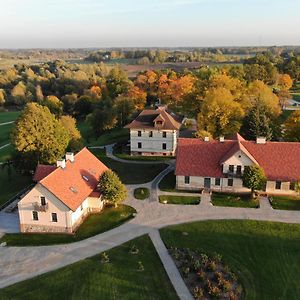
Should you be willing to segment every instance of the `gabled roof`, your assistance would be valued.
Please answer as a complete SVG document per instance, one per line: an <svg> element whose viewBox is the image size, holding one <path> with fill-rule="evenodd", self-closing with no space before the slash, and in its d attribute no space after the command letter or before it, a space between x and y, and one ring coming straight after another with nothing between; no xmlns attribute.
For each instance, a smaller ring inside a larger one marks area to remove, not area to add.
<svg viewBox="0 0 300 300"><path fill-rule="evenodd" d="M172 113L164 109L159 108L155 110L144 110L139 114L135 120L134 120L129 124L125 126L125 128L134 129L155 129L155 120L161 119L161 120L165 121L160 129L171 130L179 130L182 124L182 120L183 118Z"/></svg>
<svg viewBox="0 0 300 300"><path fill-rule="evenodd" d="M45 177L47 176L58 167L50 165L48 165L38 164L38 166L37 166L34 174L33 181L37 182L41 180Z"/></svg>
<svg viewBox="0 0 300 300"><path fill-rule="evenodd" d="M78 208L87 197L91 195L96 195L95 191L100 177L104 171L108 170L108 168L86 148L84 148L74 156L74 162L67 161L65 168L58 167L47 176L40 180L39 183L41 184L69 208L74 211Z"/></svg>
<svg viewBox="0 0 300 300"><path fill-rule="evenodd" d="M264 144L258 144L253 141L247 141L243 139L227 140L223 142L215 141L205 142L198 139L185 139L179 138L178 143L176 165L176 175L189 176L212 177L224 177L221 164L228 159L238 151L242 151L246 155L255 163L262 167L268 180L292 181L296 181L300 180L300 143L288 142L267 142Z"/></svg>
<svg viewBox="0 0 300 300"><path fill-rule="evenodd" d="M258 165L258 163L255 159L243 145L240 141L239 138L232 146L229 150L222 158L219 163L220 163L220 165L224 163L235 154L240 151L244 153L254 164ZM243 141L245 141L244 138Z"/></svg>

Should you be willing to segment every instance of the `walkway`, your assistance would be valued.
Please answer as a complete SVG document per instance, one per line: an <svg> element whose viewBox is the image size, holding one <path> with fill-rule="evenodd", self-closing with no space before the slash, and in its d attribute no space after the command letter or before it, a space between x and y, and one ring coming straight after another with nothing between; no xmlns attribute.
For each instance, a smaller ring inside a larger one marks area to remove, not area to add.
<svg viewBox="0 0 300 300"><path fill-rule="evenodd" d="M175 289L177 294L181 300L192 300L193 298L189 291L180 274L172 258L169 254L167 249L162 241L158 230L153 230L149 235L156 250L168 275L170 280L173 285Z"/></svg>
<svg viewBox="0 0 300 300"><path fill-rule="evenodd" d="M10 285L19 281L27 279L43 273L57 269L122 244L130 240L145 234L150 234L152 239L156 244L156 248L177 292L181 291L183 298L185 294L182 289L181 282L176 272L173 279L172 266L163 246L159 240L157 230L163 227L171 225L203 220L234 219L243 219L275 221L290 223L300 223L300 212L294 211L275 210L270 208L266 198L261 198L261 209L249 208L219 207L212 206L209 201L209 195L202 195L200 205L182 205L162 204L158 202L158 194L163 193L158 190L158 184L162 177L175 167L170 163L168 167L151 182L145 184L133 185L128 185L128 199L124 202L137 210L137 216L129 222L109 231L79 242L64 245L33 247L6 247L0 248L0 288ZM133 194L133 189L139 186L147 186L151 191L151 197L143 201L134 199ZM125 161L129 164L133 161Z"/></svg>
<svg viewBox="0 0 300 300"><path fill-rule="evenodd" d="M0 146L0 150L4 148L9 146L10 144L11 143L7 143L7 144Z"/></svg>
<svg viewBox="0 0 300 300"><path fill-rule="evenodd" d="M16 121L10 121L8 122L0 123L0 126L2 126L14 123Z"/></svg>

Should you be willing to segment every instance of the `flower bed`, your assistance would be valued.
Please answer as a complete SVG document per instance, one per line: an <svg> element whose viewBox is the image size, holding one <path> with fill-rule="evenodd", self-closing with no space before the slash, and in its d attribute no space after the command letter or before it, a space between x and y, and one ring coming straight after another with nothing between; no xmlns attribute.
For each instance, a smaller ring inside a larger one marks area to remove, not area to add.
<svg viewBox="0 0 300 300"><path fill-rule="evenodd" d="M169 251L174 260L176 265L180 272L188 288L196 300L197 299L220 299L237 300L241 299L242 292L242 288L238 281L237 277L222 260L222 258L218 253L210 256L198 250L191 250L187 248L170 248Z"/></svg>

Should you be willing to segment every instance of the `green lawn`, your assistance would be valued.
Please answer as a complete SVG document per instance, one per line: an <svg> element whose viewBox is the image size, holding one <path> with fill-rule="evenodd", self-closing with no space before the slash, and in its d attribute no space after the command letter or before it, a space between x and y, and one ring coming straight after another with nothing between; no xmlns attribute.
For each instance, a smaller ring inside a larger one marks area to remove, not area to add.
<svg viewBox="0 0 300 300"><path fill-rule="evenodd" d="M259 208L259 200L257 199L251 199L251 195L249 194L240 194L220 193L212 193L211 201L214 206L236 207Z"/></svg>
<svg viewBox="0 0 300 300"><path fill-rule="evenodd" d="M86 121L81 121L79 122L78 122L77 126L85 142L88 146L101 146L110 144L129 139L129 133L128 129L120 128L116 128L108 131L104 133L97 138L95 138L93 133L91 129Z"/></svg>
<svg viewBox="0 0 300 300"><path fill-rule="evenodd" d="M0 299L3 300L41 300L51 300L55 299L72 300L120 299L129 300L139 299L148 300L172 300L178 298L173 288L161 263L153 245L147 236L142 236L106 252L109 256L110 262L105 264L101 263L101 256L97 255L60 269L13 285L4 289L0 290ZM139 253L134 255L129 253L130 249L133 244L139 249ZM139 260L144 265L144 271L138 271L138 265Z"/></svg>
<svg viewBox="0 0 300 300"><path fill-rule="evenodd" d="M184 196L166 195L160 195L159 198L160 203L164 203L166 200L168 204L172 204L189 205L196 205L200 203L200 195L199 197L193 196Z"/></svg>
<svg viewBox="0 0 300 300"><path fill-rule="evenodd" d="M0 112L0 124L3 123L13 121L17 119L17 118L20 114L20 112L18 111L12 111L8 112Z"/></svg>
<svg viewBox="0 0 300 300"><path fill-rule="evenodd" d="M175 247L195 249L199 248L205 253L211 253L216 252L221 254L224 260L237 275L243 286L244 294L243 299L269 300L273 299L292 300L296 300L300 299L300 287L299 283L300 273L300 224L290 224L254 221L223 220L221 221L207 221L184 224L162 229L161 234L163 240L166 245Z"/></svg>
<svg viewBox="0 0 300 300"><path fill-rule="evenodd" d="M285 210L300 210L300 199L299 197L287 196L272 196L271 203L271 204L274 209Z"/></svg>
<svg viewBox="0 0 300 300"><path fill-rule="evenodd" d="M12 145L11 144L1 149L0 150L0 162L4 162L11 159L13 155L13 154L15 151Z"/></svg>
<svg viewBox="0 0 300 300"><path fill-rule="evenodd" d="M300 102L300 93L291 93L292 99L293 99L298 102Z"/></svg>
<svg viewBox="0 0 300 300"><path fill-rule="evenodd" d="M150 196L150 192L148 188L142 187L140 188L138 188L134 190L134 197L139 200L144 200Z"/></svg>
<svg viewBox="0 0 300 300"><path fill-rule="evenodd" d="M32 183L32 179L31 176L24 176L17 173L12 169L11 177L8 176L7 170L2 168L2 166L0 166L0 205L4 204L7 201L23 189L28 186Z"/></svg>
<svg viewBox="0 0 300 300"><path fill-rule="evenodd" d="M104 150L100 149L90 149L101 161L118 174L123 183L128 184L142 184L153 180L158 174L164 170L168 166L165 164L138 164L122 163L111 159L106 156Z"/></svg>
<svg viewBox="0 0 300 300"><path fill-rule="evenodd" d="M90 215L79 228L74 235L64 234L19 234L21 233L13 234L7 234L3 236L0 240L0 242L7 242L7 245L12 246L29 246L48 245L70 243L82 240L90 237L104 232L116 227L122 224L126 221L132 218L134 213L136 212L134 208L126 205L119 205L117 208L113 207L106 207L101 213L95 214Z"/></svg>
<svg viewBox="0 0 300 300"><path fill-rule="evenodd" d="M10 134L13 124L7 124L5 125L1 125L0 128L0 146L10 143Z"/></svg>

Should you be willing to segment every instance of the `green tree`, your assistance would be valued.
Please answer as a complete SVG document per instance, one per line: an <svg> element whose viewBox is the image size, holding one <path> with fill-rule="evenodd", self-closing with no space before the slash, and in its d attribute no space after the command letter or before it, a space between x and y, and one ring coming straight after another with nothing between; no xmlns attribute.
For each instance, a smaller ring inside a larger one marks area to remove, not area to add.
<svg viewBox="0 0 300 300"><path fill-rule="evenodd" d="M66 130L69 136L69 141L68 150L73 151L77 151L83 148L83 143L81 135L79 131L76 126L76 121L73 117L69 116L63 116L60 118L60 122L62 125Z"/></svg>
<svg viewBox="0 0 300 300"><path fill-rule="evenodd" d="M134 102L131 98L120 95L115 100L115 107L118 121L118 125L121 127L127 124L130 116L131 116L134 111Z"/></svg>
<svg viewBox="0 0 300 300"><path fill-rule="evenodd" d="M267 140L271 140L273 136L272 122L268 115L266 107L262 104L260 103L256 103L258 104L253 107L252 107L244 119L242 124L241 131L242 134L246 139L253 140L260 136L266 137Z"/></svg>
<svg viewBox="0 0 300 300"><path fill-rule="evenodd" d="M99 187L105 201L112 202L117 208L117 205L125 199L127 195L127 191L125 186L122 183L119 178L117 174L110 170L106 170L101 176L99 182Z"/></svg>
<svg viewBox="0 0 300 300"><path fill-rule="evenodd" d="M300 181L296 181L298 182L295 182L295 186L294 189L297 194L300 195Z"/></svg>
<svg viewBox="0 0 300 300"><path fill-rule="evenodd" d="M266 179L264 171L261 167L256 165L251 165L253 166L249 166L245 167L243 175L243 183L247 188L251 189L252 197L254 197L254 191L263 189L266 181Z"/></svg>
<svg viewBox="0 0 300 300"><path fill-rule="evenodd" d="M285 122L284 125L284 136L287 141L300 142L300 111L296 111L292 113Z"/></svg>
<svg viewBox="0 0 300 300"><path fill-rule="evenodd" d="M57 159L61 158L65 152L69 142L69 136L65 129L61 124L49 110L47 107L34 103L28 103L17 120L11 134L11 142L15 149L25 160L30 158L35 164L39 162L49 164L55 163Z"/></svg>

